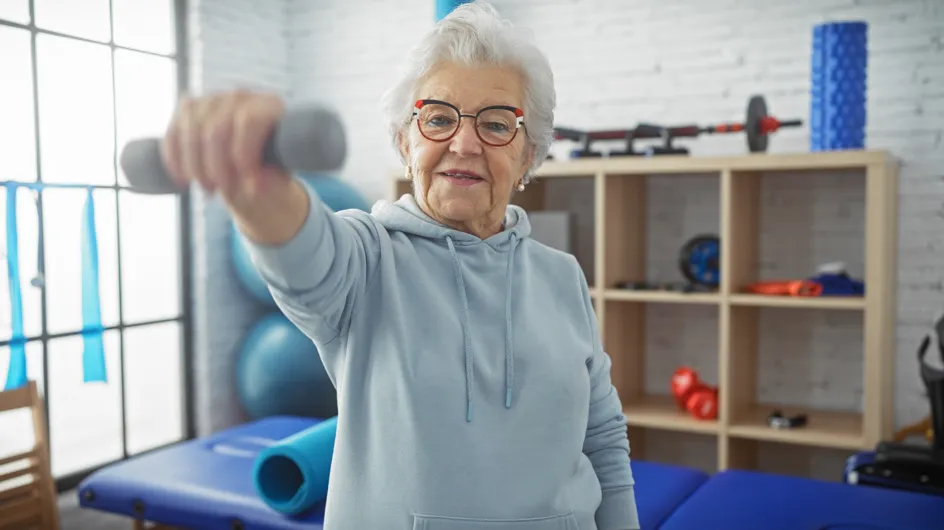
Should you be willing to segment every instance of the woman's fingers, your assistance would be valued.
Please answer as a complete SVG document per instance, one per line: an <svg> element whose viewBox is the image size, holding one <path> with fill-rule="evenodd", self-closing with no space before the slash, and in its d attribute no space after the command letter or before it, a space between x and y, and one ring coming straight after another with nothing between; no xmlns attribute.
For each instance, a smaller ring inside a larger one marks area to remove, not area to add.
<svg viewBox="0 0 944 530"><path fill-rule="evenodd" d="M264 152L267 141L284 112L283 102L278 97L264 94L247 96L234 111L233 138L231 156L247 192L254 195L264 184L263 180L272 172L264 172Z"/></svg>
<svg viewBox="0 0 944 530"><path fill-rule="evenodd" d="M225 195L231 193L234 185L238 179L235 166L230 156L233 133L233 121L232 117L238 101L232 94L213 98L208 101L206 115L202 120L201 133L203 170L216 189Z"/></svg>
<svg viewBox="0 0 944 530"><path fill-rule="evenodd" d="M169 123L163 139L160 143L161 161L175 183L181 186L188 186L190 180L183 168L181 154L180 145L179 116L183 107L179 102L177 107L170 123Z"/></svg>
<svg viewBox="0 0 944 530"><path fill-rule="evenodd" d="M202 121L207 111L207 98L193 99L187 98L182 103L183 107L178 118L178 124L179 138L178 143L183 170L191 181L196 181L208 192L214 191L215 187L213 183L205 172L204 163Z"/></svg>
<svg viewBox="0 0 944 530"><path fill-rule="evenodd" d="M261 180L274 173L264 169L263 153L266 142L284 113L284 105L279 96L238 91L195 98L185 96L179 103L161 146L161 155L166 168L178 183L198 182L203 189L211 193L219 190L225 197L251 197L258 189Z"/></svg>

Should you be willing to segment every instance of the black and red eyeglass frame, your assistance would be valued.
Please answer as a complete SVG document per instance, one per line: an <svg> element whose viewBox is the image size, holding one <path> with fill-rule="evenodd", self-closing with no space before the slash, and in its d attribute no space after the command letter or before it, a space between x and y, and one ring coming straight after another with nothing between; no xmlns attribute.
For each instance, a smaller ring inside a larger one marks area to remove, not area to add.
<svg viewBox="0 0 944 530"><path fill-rule="evenodd" d="M499 144L491 143L484 139L476 128L476 134L483 142L490 146L499 147L510 144L516 137L519 129L524 126L524 115L523 110L517 107L508 105L494 105L485 107L481 109L475 114L462 114L459 108L449 102L433 99L420 99L415 102L412 118L418 118L419 110L426 105L435 104L447 106L455 110L460 119L464 117L473 118L474 122L484 112L490 110L507 110L513 112L516 117L516 122L515 131L511 138L506 142ZM458 123L452 134L447 137L440 139L433 139L426 136L419 124L419 120L417 119L417 127L419 131L423 136L431 141L440 142L448 141L456 135L459 129Z"/></svg>

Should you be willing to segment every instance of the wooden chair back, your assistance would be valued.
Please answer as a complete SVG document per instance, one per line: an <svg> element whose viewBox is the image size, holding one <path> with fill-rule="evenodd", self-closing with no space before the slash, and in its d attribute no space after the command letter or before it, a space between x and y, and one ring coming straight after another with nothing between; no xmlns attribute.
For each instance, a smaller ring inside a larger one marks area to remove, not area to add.
<svg viewBox="0 0 944 530"><path fill-rule="evenodd" d="M35 382L29 381L26 386L13 390L0 392L0 413L22 409L30 409L35 442L29 451L11 455L0 452L0 530L60 530L58 501L49 461L49 447L43 402L39 395Z"/></svg>

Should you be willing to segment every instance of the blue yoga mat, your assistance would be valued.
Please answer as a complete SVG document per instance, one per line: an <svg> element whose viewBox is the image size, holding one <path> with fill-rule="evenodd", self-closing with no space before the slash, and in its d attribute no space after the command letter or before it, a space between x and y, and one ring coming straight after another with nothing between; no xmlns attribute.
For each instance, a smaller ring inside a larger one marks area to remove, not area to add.
<svg viewBox="0 0 944 530"><path fill-rule="evenodd" d="M333 417L305 430L299 432L265 449L258 455L253 471L253 480L258 494L270 508L287 515L298 515L326 499L338 417Z"/></svg>

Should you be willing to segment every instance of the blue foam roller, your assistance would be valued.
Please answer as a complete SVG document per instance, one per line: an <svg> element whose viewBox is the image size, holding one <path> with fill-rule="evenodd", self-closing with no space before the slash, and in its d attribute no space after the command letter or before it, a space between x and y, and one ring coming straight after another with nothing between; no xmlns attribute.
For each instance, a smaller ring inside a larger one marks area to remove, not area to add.
<svg viewBox="0 0 944 530"><path fill-rule="evenodd" d="M274 510L287 515L295 516L303 513L326 499L332 458L336 434L337 420L336 416L288 437L260 452L256 460L253 471L253 479L256 490L263 501Z"/></svg>
<svg viewBox="0 0 944 530"><path fill-rule="evenodd" d="M832 22L816 25L813 30L811 65L810 133L811 151L861 149L865 147L868 48L867 39L868 26L865 22Z"/></svg>

